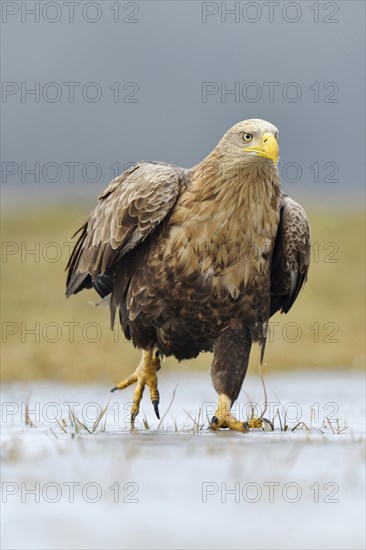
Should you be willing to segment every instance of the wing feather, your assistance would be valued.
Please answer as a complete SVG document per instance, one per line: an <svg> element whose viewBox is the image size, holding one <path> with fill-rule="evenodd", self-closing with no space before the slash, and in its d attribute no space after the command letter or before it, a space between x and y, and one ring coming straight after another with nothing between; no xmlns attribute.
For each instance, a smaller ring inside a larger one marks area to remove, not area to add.
<svg viewBox="0 0 366 550"><path fill-rule="evenodd" d="M99 196L97 205L84 226L80 229L81 233L68 263L67 296L77 292L83 288L91 288L98 278L109 271L122 257L143 242L165 218L173 207L177 199L185 171L173 165L162 163L142 162L128 170L113 180Z"/></svg>
<svg viewBox="0 0 366 550"><path fill-rule="evenodd" d="M275 242L272 259L271 280L271 316L278 310L285 313L290 310L307 278L310 261L310 251L311 247L309 223L305 212L301 205L296 202L284 194L280 208L280 221Z"/></svg>

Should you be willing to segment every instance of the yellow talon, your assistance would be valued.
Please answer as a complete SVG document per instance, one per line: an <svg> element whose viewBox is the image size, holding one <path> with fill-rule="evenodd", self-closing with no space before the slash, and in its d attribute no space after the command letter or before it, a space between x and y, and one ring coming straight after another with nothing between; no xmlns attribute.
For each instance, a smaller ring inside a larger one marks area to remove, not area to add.
<svg viewBox="0 0 366 550"><path fill-rule="evenodd" d="M263 424L263 422L261 418L252 418L248 421L249 427L250 428L252 429L257 428L261 428Z"/></svg>
<svg viewBox="0 0 366 550"><path fill-rule="evenodd" d="M246 422L242 422L236 419L233 415L230 410L231 406L230 400L228 396L224 394L219 394L218 407L211 421L210 429L217 431L221 428L228 428L235 431L244 432L242 433L248 432L249 427Z"/></svg>
<svg viewBox="0 0 366 550"><path fill-rule="evenodd" d="M252 417L248 422L249 428L253 429L260 428L264 427L267 430L274 431L274 426L272 422L266 418L262 417Z"/></svg>
<svg viewBox="0 0 366 550"><path fill-rule="evenodd" d="M150 395L157 417L160 418L158 406L159 404L159 397L157 372L160 368L159 352L152 353L154 352L151 350L144 350L139 364L134 373L124 380L111 390L112 391L124 389L129 386L137 382L133 397L133 401L131 409L131 427L134 427L134 421L138 413L145 386L146 384L150 390Z"/></svg>

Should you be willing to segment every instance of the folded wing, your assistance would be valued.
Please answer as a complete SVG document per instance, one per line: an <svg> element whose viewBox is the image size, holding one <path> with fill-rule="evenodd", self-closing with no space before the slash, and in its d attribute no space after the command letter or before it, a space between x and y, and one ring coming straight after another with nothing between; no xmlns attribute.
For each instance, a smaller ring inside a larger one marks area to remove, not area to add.
<svg viewBox="0 0 366 550"><path fill-rule="evenodd" d="M132 250L145 240L167 216L176 202L181 184L184 179L184 170L172 165L163 163L143 162L134 166L113 180L106 189L98 198L98 203L88 220L79 230L80 235L69 260L67 267L68 271L66 296L70 296L85 288L91 288L93 285L103 298L111 291L110 285L114 266L124 255Z"/></svg>
<svg viewBox="0 0 366 550"><path fill-rule="evenodd" d="M286 313L290 310L307 278L310 260L310 251L311 247L309 226L306 214L302 206L289 197L284 195L282 200L280 214L280 220L273 253L271 275L271 306L270 313L271 317L277 310Z"/></svg>

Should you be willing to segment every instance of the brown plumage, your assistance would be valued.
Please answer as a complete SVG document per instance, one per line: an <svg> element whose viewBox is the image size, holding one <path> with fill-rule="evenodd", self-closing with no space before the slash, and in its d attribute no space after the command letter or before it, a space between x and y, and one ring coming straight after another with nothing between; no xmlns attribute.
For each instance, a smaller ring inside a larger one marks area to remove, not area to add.
<svg viewBox="0 0 366 550"><path fill-rule="evenodd" d="M202 351L215 351L211 372L214 386L218 393L228 396L231 403L237 398L246 372L252 342L257 341L264 347L268 320L278 310L286 312L290 309L307 277L310 255L309 225L303 208L281 192L277 163L278 155L278 129L268 122L255 119L239 123L229 130L209 156L191 170L160 162L141 162L113 180L100 196L96 207L83 227L68 264L67 297L91 286L110 304L112 326L117 312L125 334L139 349L152 350L155 346L163 355L173 355L180 360L195 357Z"/></svg>

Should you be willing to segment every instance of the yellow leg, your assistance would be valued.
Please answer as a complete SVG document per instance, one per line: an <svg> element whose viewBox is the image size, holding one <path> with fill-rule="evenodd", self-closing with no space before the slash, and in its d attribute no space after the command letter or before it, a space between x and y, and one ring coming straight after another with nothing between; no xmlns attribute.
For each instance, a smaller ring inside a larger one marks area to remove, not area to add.
<svg viewBox="0 0 366 550"><path fill-rule="evenodd" d="M229 429L241 432L248 432L249 428L248 423L237 420L233 415L230 410L231 406L230 398L224 394L220 394L218 397L218 407L216 411L214 416L211 421L211 429L216 431L222 428L229 428Z"/></svg>
<svg viewBox="0 0 366 550"><path fill-rule="evenodd" d="M131 425L134 426L134 421L138 413L145 386L146 385L149 387L151 400L157 417L160 418L158 404L159 406L159 397L157 372L161 366L158 352L153 353L153 350L145 351L142 352L142 357L140 362L134 373L114 387L111 391L121 390L135 383L137 383L134 393L133 402L131 409Z"/></svg>

